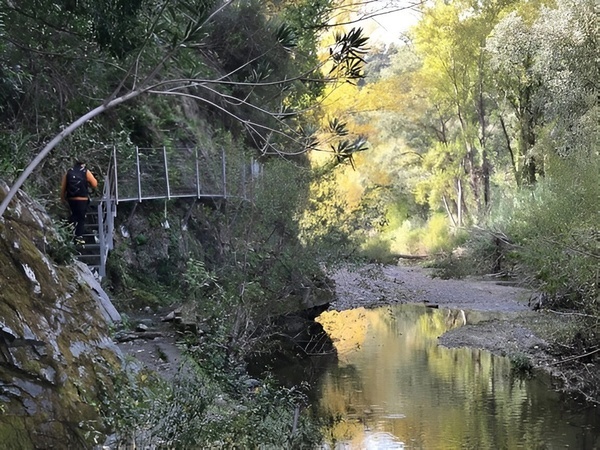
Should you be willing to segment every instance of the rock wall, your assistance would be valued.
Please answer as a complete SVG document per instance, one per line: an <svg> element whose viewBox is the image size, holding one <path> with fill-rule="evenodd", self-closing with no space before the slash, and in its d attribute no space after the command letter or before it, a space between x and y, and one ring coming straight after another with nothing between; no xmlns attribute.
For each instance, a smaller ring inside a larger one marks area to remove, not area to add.
<svg viewBox="0 0 600 450"><path fill-rule="evenodd" d="M121 355L110 337L110 322L119 318L108 298L84 264L58 265L47 256L57 237L49 218L41 206L20 191L0 221L0 448L13 450L26 449L81 449L92 448L95 440L101 442L103 432L99 406L112 392L112 375L119 371ZM0 200L6 195L7 186L0 181Z"/></svg>

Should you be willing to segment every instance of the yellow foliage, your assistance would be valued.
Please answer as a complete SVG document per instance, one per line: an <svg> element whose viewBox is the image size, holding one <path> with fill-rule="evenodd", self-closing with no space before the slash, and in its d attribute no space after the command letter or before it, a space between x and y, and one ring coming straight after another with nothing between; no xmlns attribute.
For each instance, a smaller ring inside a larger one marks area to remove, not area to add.
<svg viewBox="0 0 600 450"><path fill-rule="evenodd" d="M349 83L343 83L328 88L323 95L322 103L322 107L327 116L340 116L348 115L348 112L357 109L358 87Z"/></svg>
<svg viewBox="0 0 600 450"><path fill-rule="evenodd" d="M390 250L392 254L412 254L416 255L421 254L425 254L426 250L421 243L422 230L414 225L410 220L406 220L398 227L396 227L385 233L385 237L390 240Z"/></svg>
<svg viewBox="0 0 600 450"><path fill-rule="evenodd" d="M390 251L393 254L430 254L451 248L453 243L453 237L450 230L447 216L442 213L435 213L426 223L420 224L410 220L405 220L400 223L399 217L392 221L388 230L382 234L382 239L389 241Z"/></svg>
<svg viewBox="0 0 600 450"><path fill-rule="evenodd" d="M447 215L440 213L435 213L429 220L424 230L423 240L423 244L430 254L448 248L451 243L451 239L449 231L449 225Z"/></svg>
<svg viewBox="0 0 600 450"><path fill-rule="evenodd" d="M367 311L363 308L359 308L340 312L336 311L327 311L323 313L316 319L323 327L333 342L339 355L343 355L361 346L365 339L369 322L366 317Z"/></svg>
<svg viewBox="0 0 600 450"><path fill-rule="evenodd" d="M364 188L361 182L361 177L359 172L346 168L343 174L339 177L338 182L339 189L346 199L349 207L354 208L359 205L364 192Z"/></svg>

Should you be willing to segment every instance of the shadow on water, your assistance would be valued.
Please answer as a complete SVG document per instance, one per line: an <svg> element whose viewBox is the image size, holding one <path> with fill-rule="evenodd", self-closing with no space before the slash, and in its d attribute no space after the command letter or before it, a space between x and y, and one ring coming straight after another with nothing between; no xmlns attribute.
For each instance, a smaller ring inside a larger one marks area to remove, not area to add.
<svg viewBox="0 0 600 450"><path fill-rule="evenodd" d="M336 417L326 431L325 449L555 449L562 448L592 449L600 448L600 421L597 409L584 409L579 405L566 403L551 387L551 381L540 375L528 380L514 376L509 360L478 349L449 349L437 345L437 338L449 329L485 319L482 313L432 309L417 305L399 305L371 310L359 309L339 312L331 311L323 313L318 319L333 341L338 353L338 361L325 369L318 385L319 408L323 417Z"/></svg>

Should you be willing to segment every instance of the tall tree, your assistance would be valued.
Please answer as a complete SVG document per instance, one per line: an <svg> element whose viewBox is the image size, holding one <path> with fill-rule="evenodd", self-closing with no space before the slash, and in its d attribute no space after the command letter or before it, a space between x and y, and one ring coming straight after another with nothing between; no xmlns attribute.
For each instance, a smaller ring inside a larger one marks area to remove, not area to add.
<svg viewBox="0 0 600 450"><path fill-rule="evenodd" d="M498 117L506 142L506 146L510 154L513 171L517 185L533 185L538 175L543 173L542 157L536 155L534 150L538 132L542 119L543 104L546 96L539 76L533 69L536 55L539 51L539 44L532 39L530 25L515 11L496 26L487 46L491 58L490 62L498 106ZM516 139L510 134L511 120L506 114L512 114L517 132ZM516 140L516 145L512 144Z"/></svg>
<svg viewBox="0 0 600 450"><path fill-rule="evenodd" d="M423 66L420 73L427 90L427 96L433 107L443 118L445 132L439 135L446 152L452 153L453 157L447 162L455 166L456 178L452 197L456 202L458 225L462 225L462 209L472 203L472 219L486 211L490 201L490 174L492 169L489 155L490 129L490 104L487 94L487 68L484 50L487 37L504 10L511 6L512 0L478 2L465 0L450 3L439 0L423 9L423 18L415 28L415 43L417 51L423 57ZM469 189L465 189L460 173L464 173ZM431 151L435 152L442 147L434 146Z"/></svg>
<svg viewBox="0 0 600 450"><path fill-rule="evenodd" d="M554 151L562 156L579 152L589 155L589 151L593 146L590 136L596 133L594 126L590 126L598 108L594 93L597 89L598 70L595 53L598 45L594 24L595 19L593 2L588 0L579 2L571 1L561 2L554 8L542 5L532 13L531 9L519 10L510 14L497 25L487 45L499 108L499 116L506 139L506 145L511 152L514 170L518 185L532 185L537 181L537 177L545 174L544 160L550 147L554 147ZM552 136L550 146L544 141L546 136Z"/></svg>

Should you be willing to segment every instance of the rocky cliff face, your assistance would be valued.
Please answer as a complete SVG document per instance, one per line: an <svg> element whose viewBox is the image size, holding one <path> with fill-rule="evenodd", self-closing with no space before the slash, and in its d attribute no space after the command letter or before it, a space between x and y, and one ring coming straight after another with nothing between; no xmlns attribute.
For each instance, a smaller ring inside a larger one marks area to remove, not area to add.
<svg viewBox="0 0 600 450"><path fill-rule="evenodd" d="M102 430L98 407L112 390L112 376L121 366L119 353L109 334L111 320L118 320L118 315L104 293L87 268L83 264L58 265L48 255L56 236L49 218L37 202L20 192L0 221L0 448L13 450L38 448L43 449L91 448L95 438L100 439ZM6 195L7 186L0 182L0 200Z"/></svg>

